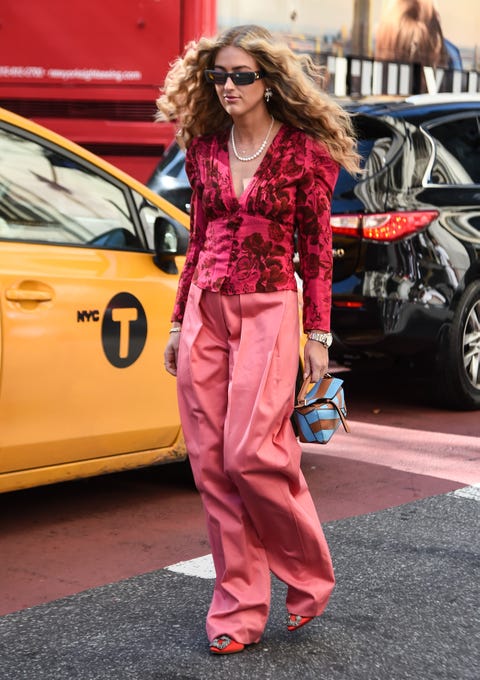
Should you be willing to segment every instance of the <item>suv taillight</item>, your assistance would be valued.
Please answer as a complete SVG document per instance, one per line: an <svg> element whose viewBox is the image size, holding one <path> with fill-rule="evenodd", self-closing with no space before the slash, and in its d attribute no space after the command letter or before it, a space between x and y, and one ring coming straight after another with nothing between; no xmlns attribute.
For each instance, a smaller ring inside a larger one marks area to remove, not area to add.
<svg viewBox="0 0 480 680"><path fill-rule="evenodd" d="M393 241L403 238L424 228L437 218L439 213L433 210L431 211L398 212L358 215L332 215L331 224L333 233L337 234L378 241Z"/></svg>

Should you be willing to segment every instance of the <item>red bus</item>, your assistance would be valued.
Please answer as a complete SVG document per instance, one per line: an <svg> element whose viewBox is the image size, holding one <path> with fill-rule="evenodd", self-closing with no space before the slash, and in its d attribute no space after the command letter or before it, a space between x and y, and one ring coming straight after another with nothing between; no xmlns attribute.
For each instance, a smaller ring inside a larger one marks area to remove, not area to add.
<svg viewBox="0 0 480 680"><path fill-rule="evenodd" d="M32 119L71 139L110 161L144 183L149 178L165 148L174 138L173 125L154 123L155 102L170 62L180 53L187 42L203 34L212 35L216 32L216 0L69 0L2 0L0 11L0 106Z"/></svg>

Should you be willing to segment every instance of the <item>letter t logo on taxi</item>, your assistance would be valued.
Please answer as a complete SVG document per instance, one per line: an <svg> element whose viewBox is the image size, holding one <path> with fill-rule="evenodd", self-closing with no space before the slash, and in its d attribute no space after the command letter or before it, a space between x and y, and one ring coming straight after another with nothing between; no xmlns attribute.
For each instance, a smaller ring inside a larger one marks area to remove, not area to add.
<svg viewBox="0 0 480 680"><path fill-rule="evenodd" d="M112 310L112 321L116 322L120 324L120 338L119 355L122 359L128 357L129 351L130 329L130 323L137 320L138 316L138 310L134 308L117 308Z"/></svg>

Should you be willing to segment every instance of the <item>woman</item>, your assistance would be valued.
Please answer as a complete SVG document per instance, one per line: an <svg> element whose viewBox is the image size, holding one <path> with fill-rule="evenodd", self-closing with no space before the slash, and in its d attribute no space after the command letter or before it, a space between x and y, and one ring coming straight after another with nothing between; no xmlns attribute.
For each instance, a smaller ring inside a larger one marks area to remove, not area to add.
<svg viewBox="0 0 480 680"><path fill-rule="evenodd" d="M395 61L406 63L416 63L427 66L449 66L449 58L447 46L443 36L439 14L432 0L390 0L384 6L375 37L375 55L376 59Z"/></svg>
<svg viewBox="0 0 480 680"><path fill-rule="evenodd" d="M328 368L332 252L329 219L331 196L340 163L353 172L359 168L348 116L320 92L315 82L317 70L308 59L296 57L287 47L276 44L266 30L256 26L242 26L189 46L167 76L164 92L157 103L162 119L182 121L181 138L187 147L186 168L192 187L190 244L180 282L165 359L166 370L177 377L180 414L195 481L202 498L217 578L206 624L212 654L241 652L246 644L259 642L267 620L270 600L270 570L287 584L288 630L296 630L324 611L335 582L330 556L314 506L300 468L300 448L290 425L299 352L298 305L293 260L296 231L303 282L304 330L309 334L304 353L305 374L317 382Z"/></svg>

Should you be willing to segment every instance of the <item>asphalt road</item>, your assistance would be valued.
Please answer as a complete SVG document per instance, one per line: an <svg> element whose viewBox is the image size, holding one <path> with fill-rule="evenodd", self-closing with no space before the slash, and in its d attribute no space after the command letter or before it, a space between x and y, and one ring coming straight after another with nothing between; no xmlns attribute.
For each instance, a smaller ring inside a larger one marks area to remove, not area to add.
<svg viewBox="0 0 480 680"><path fill-rule="evenodd" d="M459 413L431 408L428 399L428 386L420 376L403 371L371 370L370 365L362 372L344 373L352 434L338 433L327 447L306 447L302 463L332 551L338 584L325 615L293 635L285 630L284 586L273 578L271 616L262 642L231 658L209 657L203 624L212 586L210 569L191 569L199 563L208 568L209 554L200 502L186 471L178 467L159 468L6 494L0 497L0 677L4 680L144 679L183 680L302 677L323 680L478 680L480 663L479 591L480 419L477 412Z"/></svg>

